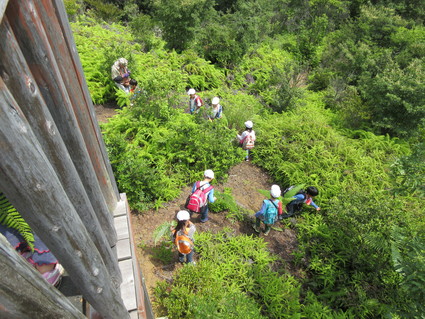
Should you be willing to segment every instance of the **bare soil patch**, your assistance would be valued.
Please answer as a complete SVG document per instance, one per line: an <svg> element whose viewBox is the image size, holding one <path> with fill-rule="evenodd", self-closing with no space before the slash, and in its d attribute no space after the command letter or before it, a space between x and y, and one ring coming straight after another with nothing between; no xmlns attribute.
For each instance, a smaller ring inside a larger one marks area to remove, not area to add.
<svg viewBox="0 0 425 319"><path fill-rule="evenodd" d="M110 117L116 115L116 110L120 108L113 102L102 105L94 105L96 117L99 123L106 123Z"/></svg>

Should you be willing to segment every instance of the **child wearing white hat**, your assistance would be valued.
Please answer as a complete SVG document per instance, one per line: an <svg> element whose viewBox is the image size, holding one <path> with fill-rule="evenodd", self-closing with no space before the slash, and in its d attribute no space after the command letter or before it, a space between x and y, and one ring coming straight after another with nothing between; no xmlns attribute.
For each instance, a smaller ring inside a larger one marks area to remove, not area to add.
<svg viewBox="0 0 425 319"><path fill-rule="evenodd" d="M238 136L240 146L246 151L245 161L249 161L250 154L250 150L254 147L254 143L256 139L255 131L253 129L253 122L251 121L247 121L244 123L246 128L244 132L240 135L236 135Z"/></svg>
<svg viewBox="0 0 425 319"><path fill-rule="evenodd" d="M194 240L193 236L196 231L196 227L190 220L190 215L188 211L182 210L178 212L176 217L178 221L177 225L172 231L173 237L173 241L177 248L179 256L179 262L183 263L185 262L194 264L193 260L194 250Z"/></svg>
<svg viewBox="0 0 425 319"><path fill-rule="evenodd" d="M264 236L268 236L270 231L271 227L282 213L282 202L278 199L281 194L281 188L277 185L272 185L270 193L271 198L263 201L261 209L255 214L256 222L253 226L254 230L258 233L260 232L260 227L262 221L265 226L264 232Z"/></svg>

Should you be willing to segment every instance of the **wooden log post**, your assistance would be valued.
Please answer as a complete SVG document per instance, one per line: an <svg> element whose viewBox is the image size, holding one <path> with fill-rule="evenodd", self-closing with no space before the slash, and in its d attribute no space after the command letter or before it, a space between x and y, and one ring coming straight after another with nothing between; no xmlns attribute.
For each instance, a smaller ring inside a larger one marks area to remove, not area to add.
<svg viewBox="0 0 425 319"><path fill-rule="evenodd" d="M79 81L86 103L92 122L97 124L97 119L95 114L92 100L88 88L81 63L76 46L71 28L68 19L63 0L52 0L53 4L56 9L56 14L66 42L68 47L69 53L73 62L77 80ZM99 125L93 125L99 145L109 176L116 198L120 199L120 196L109 159Z"/></svg>
<svg viewBox="0 0 425 319"><path fill-rule="evenodd" d="M30 0L18 0L9 2L6 12L7 17L13 17L9 22L38 86L48 108L53 117L83 184L102 228L108 240L111 247L115 245L117 240L116 233L113 223L113 218L104 198L85 143L73 111L66 87L63 81L54 55L49 44L43 27L36 12L34 2Z"/></svg>
<svg viewBox="0 0 425 319"><path fill-rule="evenodd" d="M102 229L76 169L52 117L41 95L36 82L32 75L14 36L7 19L0 25L0 32L4 37L5 41L0 41L0 73L10 91L18 105L28 105L32 106L21 109L43 149L45 154L61 182L64 189L90 234L109 272L113 282L117 288L122 281L121 275L116 256L107 243L107 239Z"/></svg>
<svg viewBox="0 0 425 319"><path fill-rule="evenodd" d="M0 79L0 142L0 189L28 223L51 250L67 271L74 282L80 289L83 295L96 310L106 319L129 318L129 314L124 305L119 292L113 286L107 270L98 251L91 238L69 199L58 178L24 116L19 110L15 100L7 89L2 79Z"/></svg>
<svg viewBox="0 0 425 319"><path fill-rule="evenodd" d="M97 122L96 117L92 118L89 109L88 101L85 100L81 85L79 81L77 72L61 27L56 15L57 14L51 0L45 1L34 1L38 15L43 26L51 48L57 62L58 67L68 93L74 113L83 137L99 182L104 197L111 212L114 210L119 199L114 192L105 162L101 152L99 142L96 135L96 131L99 127ZM91 109L93 109L92 102L89 101ZM79 77L85 77L82 73Z"/></svg>
<svg viewBox="0 0 425 319"><path fill-rule="evenodd" d="M0 234L0 268L2 272L0 283L0 302L1 306L0 313L0 318L17 319L32 319L36 318L53 319L66 318L87 319L69 300L43 278L40 273L15 251L3 235Z"/></svg>

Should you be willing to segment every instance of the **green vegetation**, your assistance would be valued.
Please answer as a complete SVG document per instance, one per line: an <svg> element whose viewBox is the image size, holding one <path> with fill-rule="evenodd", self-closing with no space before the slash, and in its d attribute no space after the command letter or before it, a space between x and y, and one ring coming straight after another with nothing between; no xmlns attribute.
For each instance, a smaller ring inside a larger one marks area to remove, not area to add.
<svg viewBox="0 0 425 319"><path fill-rule="evenodd" d="M0 224L18 231L31 249L34 249L34 240L35 242L34 236L30 227L21 216L17 210L10 203L2 192L0 192Z"/></svg>
<svg viewBox="0 0 425 319"><path fill-rule="evenodd" d="M128 105L127 97L116 93L110 77L110 67L118 57L127 57L132 74L143 90L130 107L123 107L102 129L120 191L126 192L132 209L141 211L159 207L165 202L176 198L182 187L199 178L204 169L214 169L218 182L225 179L229 168L243 160L244 153L236 146L235 137L248 119L253 121L257 137L253 163L265 169L282 189L291 185L314 185L319 187L321 212L306 212L293 223L283 222L282 226L294 228L299 245L293 252L297 277L286 272L275 256L270 255L263 240L243 235L235 236L229 229L217 234L197 233L196 242L200 259L196 267L185 266L176 273L171 284L163 282L156 289L156 303L169 318L422 318L425 311L423 246L425 191L425 90L425 38L423 1L330 1L246 0L135 1L66 0L66 5L91 95L95 104L117 99L121 106ZM230 190L226 190L210 208L216 212L226 211L229 217L240 221L247 215L234 201ZM187 114L188 98L185 91L193 86L200 94L206 105L198 115ZM214 96L220 96L225 118L207 122L205 110ZM155 257L166 263L171 255L171 247L161 242ZM167 230L167 225L155 235L159 239Z"/></svg>

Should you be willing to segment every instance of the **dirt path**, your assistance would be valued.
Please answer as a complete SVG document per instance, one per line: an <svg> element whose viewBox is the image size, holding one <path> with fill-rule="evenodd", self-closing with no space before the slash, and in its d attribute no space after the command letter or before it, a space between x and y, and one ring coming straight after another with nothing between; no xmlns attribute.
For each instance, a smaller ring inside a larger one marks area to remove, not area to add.
<svg viewBox="0 0 425 319"><path fill-rule="evenodd" d="M166 264L153 257L153 249L154 245L153 234L154 230L164 222L173 220L180 209L184 209L183 205L192 187L187 185L178 198L171 202L166 203L163 208L156 211L151 211L141 214L132 214L131 218L137 251L137 255L148 291L152 295L153 289L158 281L171 280L176 267L180 267L176 255L172 263ZM226 188L231 188L233 197L240 206L254 213L259 210L262 200L266 198L257 191L261 189L270 189L272 182L267 174L250 162L243 162L230 169L228 179L224 184L214 185L217 190L222 192ZM296 247L296 236L293 230L285 228L280 231L272 230L269 236L264 238L268 243L268 247L271 252L281 257L283 261L281 265L296 276L296 271L291 262L294 258L290 255ZM259 235L253 231L250 221L240 222L234 222L225 217L225 213L210 213L208 222L204 224L200 223L198 215L194 215L192 219L197 228L197 232L209 231L217 232L226 227L232 228L236 234ZM116 114L116 110L110 106L95 106L96 113L99 122L106 122L108 118ZM281 224L275 225L282 228Z"/></svg>
<svg viewBox="0 0 425 319"><path fill-rule="evenodd" d="M174 270L180 266L177 262L177 257L169 264L164 264L153 257L152 247L154 247L154 243L152 235L154 230L160 225L166 221L170 221L174 219L177 212L182 209L186 198L190 191L190 187L186 187L179 198L171 202L167 203L166 207L162 208L157 211L150 211L146 213L137 215L132 214L132 223L137 249L137 255L147 288L151 295L157 281L166 280L171 280ZM269 189L271 185L268 175L259 168L248 162L244 162L232 168L229 172L229 178L227 182L223 184L215 186L217 190L222 191L226 187L231 188L233 197L240 206L253 212L259 210L262 200L266 198L258 192L258 189ZM269 236L265 238L269 245L269 250L273 253L278 255L284 260L290 263L282 263L288 270L292 272L291 266L292 256L289 254L296 248L296 240L295 233L289 229L285 229L281 231L272 230ZM197 228L197 232L207 231L216 232L220 231L223 227L229 227L235 230L235 234L245 234L258 236L253 230L250 222L233 222L225 217L225 213L210 213L208 222L204 224L200 223L199 215L195 215L192 219Z"/></svg>

